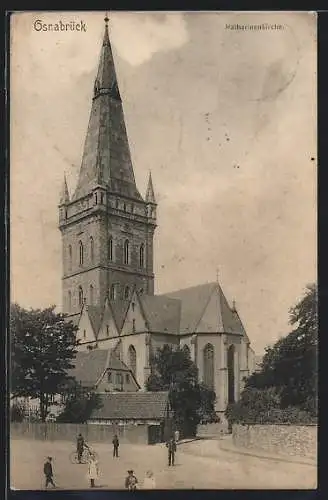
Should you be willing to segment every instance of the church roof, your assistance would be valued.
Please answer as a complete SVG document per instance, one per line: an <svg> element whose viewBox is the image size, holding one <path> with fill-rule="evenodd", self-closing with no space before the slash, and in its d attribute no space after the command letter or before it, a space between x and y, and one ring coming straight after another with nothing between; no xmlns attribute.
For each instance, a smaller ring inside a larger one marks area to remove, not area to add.
<svg viewBox="0 0 328 500"><path fill-rule="evenodd" d="M124 300L120 299L118 300L114 300L110 301L110 302L118 330L120 331L122 328L124 321L129 305L130 301L128 300Z"/></svg>
<svg viewBox="0 0 328 500"><path fill-rule="evenodd" d="M78 199L89 194L95 187L100 186L107 188L112 192L138 200L143 200L136 186L125 123L122 105L117 79L113 55L109 38L107 18L95 84L91 110L78 181L73 199Z"/></svg>
<svg viewBox="0 0 328 500"><path fill-rule="evenodd" d="M97 336L101 325L103 310L104 309L98 306L92 306L88 305L86 308L92 327L94 331L95 336Z"/></svg>
<svg viewBox="0 0 328 500"><path fill-rule="evenodd" d="M195 333L204 333L219 332L243 334L243 328L239 316L234 313L230 307L219 284L217 283L207 283L165 294L165 296L174 299L181 300L180 334Z"/></svg>
<svg viewBox="0 0 328 500"><path fill-rule="evenodd" d="M180 314L181 305L180 301L164 296L152 296L142 295L140 298L144 313L147 319L149 327L149 331L173 334L179 334Z"/></svg>
<svg viewBox="0 0 328 500"><path fill-rule="evenodd" d="M163 420L166 416L169 402L168 397L168 392L150 392L131 392L125 393L121 392L104 394L100 395L102 407L96 410L92 414L92 420L148 420Z"/></svg>

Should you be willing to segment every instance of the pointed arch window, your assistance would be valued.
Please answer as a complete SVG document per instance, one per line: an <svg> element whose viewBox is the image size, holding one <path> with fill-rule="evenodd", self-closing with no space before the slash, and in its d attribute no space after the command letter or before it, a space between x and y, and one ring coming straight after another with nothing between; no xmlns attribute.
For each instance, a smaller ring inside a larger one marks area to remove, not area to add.
<svg viewBox="0 0 328 500"><path fill-rule="evenodd" d="M94 290L93 285L90 285L89 290L89 297L90 305L93 305L94 301Z"/></svg>
<svg viewBox="0 0 328 500"><path fill-rule="evenodd" d="M136 377L137 365L137 359L136 350L134 346L132 345L130 345L128 351L128 364L134 376Z"/></svg>
<svg viewBox="0 0 328 500"><path fill-rule="evenodd" d="M70 272L72 269L72 247L70 244L68 247L68 268Z"/></svg>
<svg viewBox="0 0 328 500"><path fill-rule="evenodd" d="M130 291L129 286L126 286L124 290L124 299L128 299L129 297Z"/></svg>
<svg viewBox="0 0 328 500"><path fill-rule="evenodd" d="M82 307L83 305L83 290L81 286L80 286L78 290L78 294L79 306Z"/></svg>
<svg viewBox="0 0 328 500"><path fill-rule="evenodd" d="M204 384L208 387L212 389L214 389L214 347L212 344L208 343L204 348L203 352L204 374L203 381L204 379Z"/></svg>
<svg viewBox="0 0 328 500"><path fill-rule="evenodd" d="M124 245L124 264L127 265L129 264L129 241L127 240L125 240Z"/></svg>
<svg viewBox="0 0 328 500"><path fill-rule="evenodd" d="M140 267L142 267L143 268L145 263L144 254L145 253L144 250L144 244L141 244L139 251L139 263Z"/></svg>
<svg viewBox="0 0 328 500"><path fill-rule="evenodd" d="M94 242L93 237L90 237L90 258L92 264L94 261Z"/></svg>
<svg viewBox="0 0 328 500"><path fill-rule="evenodd" d="M79 265L82 266L83 266L84 258L84 250L83 245L81 241L79 241Z"/></svg>
<svg viewBox="0 0 328 500"><path fill-rule="evenodd" d="M113 261L113 241L112 237L109 238L108 247L108 255L109 261Z"/></svg>
<svg viewBox="0 0 328 500"><path fill-rule="evenodd" d="M71 312L72 302L71 297L72 299L71 295L71 291L68 291L68 308L69 312Z"/></svg>
<svg viewBox="0 0 328 500"><path fill-rule="evenodd" d="M232 343L228 348L227 353L227 357L228 379L228 403L234 403L235 401L235 369L234 365L235 353L235 347Z"/></svg>
<svg viewBox="0 0 328 500"><path fill-rule="evenodd" d="M116 288L115 284L112 284L110 288L110 299L113 300L116 298Z"/></svg>

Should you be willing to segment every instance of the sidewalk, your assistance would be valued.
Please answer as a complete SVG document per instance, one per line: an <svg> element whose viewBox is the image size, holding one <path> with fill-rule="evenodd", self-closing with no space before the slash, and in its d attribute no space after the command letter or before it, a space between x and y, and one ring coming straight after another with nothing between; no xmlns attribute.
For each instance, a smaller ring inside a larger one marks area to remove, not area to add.
<svg viewBox="0 0 328 500"><path fill-rule="evenodd" d="M291 456L278 454L267 451L256 449L239 448L233 444L231 436L225 436L218 440L219 446L221 450L229 452L247 456L248 455L253 457L276 461L292 463L296 463L304 465L309 465L317 468L317 461L315 458L296 456Z"/></svg>

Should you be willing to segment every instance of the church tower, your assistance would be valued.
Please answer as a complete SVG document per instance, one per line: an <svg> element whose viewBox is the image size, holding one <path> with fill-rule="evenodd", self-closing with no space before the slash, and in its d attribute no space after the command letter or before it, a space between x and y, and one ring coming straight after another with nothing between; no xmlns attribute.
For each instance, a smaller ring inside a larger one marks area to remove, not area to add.
<svg viewBox="0 0 328 500"><path fill-rule="evenodd" d="M103 306L107 295L110 300L128 299L134 287L140 294L154 295L153 254L153 239L156 226L156 202L150 173L145 199L141 196L136 185L125 124L122 102L118 85L108 31L108 19L106 15L105 22L105 30L97 74L95 79L91 110L77 186L74 195L70 198L65 177L59 207L59 226L62 236L63 266L62 288L63 294L63 312L70 314L79 313L83 304Z"/></svg>

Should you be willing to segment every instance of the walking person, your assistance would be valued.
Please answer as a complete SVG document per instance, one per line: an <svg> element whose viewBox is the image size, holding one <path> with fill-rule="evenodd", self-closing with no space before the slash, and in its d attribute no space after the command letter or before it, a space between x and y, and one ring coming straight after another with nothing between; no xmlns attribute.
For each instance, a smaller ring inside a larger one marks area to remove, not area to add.
<svg viewBox="0 0 328 500"><path fill-rule="evenodd" d="M145 478L143 482L143 489L149 489L147 490L156 489L156 483L154 475L152 471L150 470L149 469L146 473Z"/></svg>
<svg viewBox="0 0 328 500"><path fill-rule="evenodd" d="M174 466L175 462L176 443L174 439L173 440L173 436L167 443L166 445L168 449L168 465L171 466L171 465Z"/></svg>
<svg viewBox="0 0 328 500"><path fill-rule="evenodd" d="M47 459L45 463L44 464L44 469L43 467L45 478L45 486L46 490L48 486L50 483L54 489L56 486L53 480L53 474L52 461L52 457L47 457Z"/></svg>
<svg viewBox="0 0 328 500"><path fill-rule="evenodd" d="M118 457L119 441L117 434L115 434L113 440L112 439L113 449L113 457Z"/></svg>
<svg viewBox="0 0 328 500"><path fill-rule="evenodd" d="M95 456L93 453L90 453L88 464L88 469L87 476L90 481L90 487L93 488L95 487L95 482L99 477L99 466Z"/></svg>
<svg viewBox="0 0 328 500"><path fill-rule="evenodd" d="M134 475L134 471L132 470L128 470L128 475L125 480L125 488L129 490L129 491L133 491L137 489L138 489L138 480L136 476Z"/></svg>

